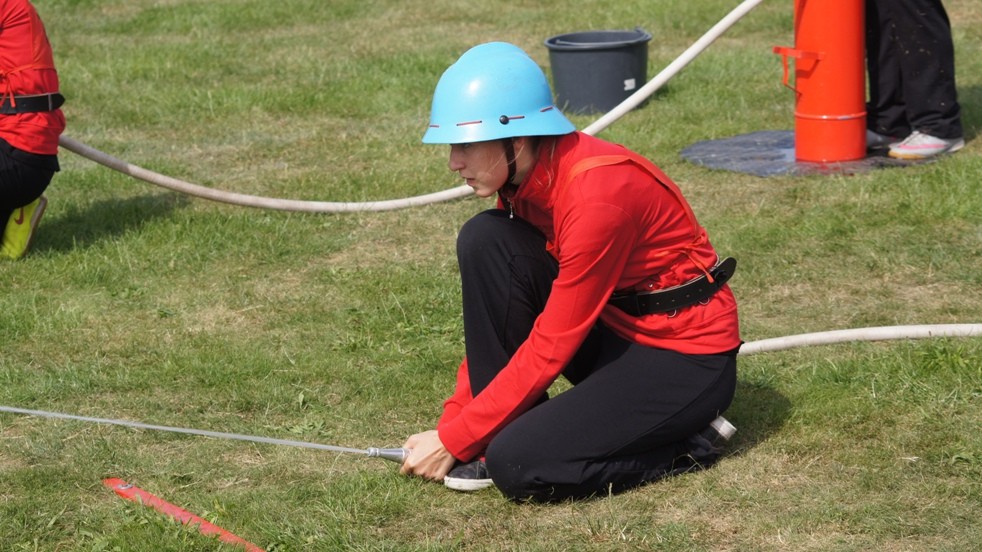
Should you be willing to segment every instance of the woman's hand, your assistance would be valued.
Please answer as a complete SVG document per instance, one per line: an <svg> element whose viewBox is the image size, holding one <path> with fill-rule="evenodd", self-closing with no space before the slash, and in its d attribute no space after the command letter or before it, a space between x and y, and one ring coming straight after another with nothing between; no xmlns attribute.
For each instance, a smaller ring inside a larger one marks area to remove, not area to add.
<svg viewBox="0 0 982 552"><path fill-rule="evenodd" d="M453 466L456 460L453 456L443 445L436 430L430 430L411 436L402 447L410 450L410 453L400 469L401 474L413 475L440 482Z"/></svg>

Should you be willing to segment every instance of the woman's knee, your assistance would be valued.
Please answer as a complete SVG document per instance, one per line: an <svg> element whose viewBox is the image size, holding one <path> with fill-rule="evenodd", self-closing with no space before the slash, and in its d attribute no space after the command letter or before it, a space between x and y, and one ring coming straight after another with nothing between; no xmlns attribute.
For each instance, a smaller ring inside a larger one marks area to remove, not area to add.
<svg viewBox="0 0 982 552"><path fill-rule="evenodd" d="M509 499L521 500L534 496L534 483L530 474L534 471L530 458L522 452L521 448L513 445L511 446L496 439L491 442L486 452L485 460L492 479L497 488Z"/></svg>
<svg viewBox="0 0 982 552"><path fill-rule="evenodd" d="M477 214L466 222L460 229L457 239L457 254L459 259L466 260L471 258L481 261L486 261L491 257L499 257L509 259L519 256L543 257L548 255L545 249L545 237L537 228L523 220L510 218L508 213L499 209L490 209Z"/></svg>
<svg viewBox="0 0 982 552"><path fill-rule="evenodd" d="M459 231L457 239L457 247L458 253L482 249L490 242L494 242L501 238L502 211L493 209L479 213L464 223Z"/></svg>
<svg viewBox="0 0 982 552"><path fill-rule="evenodd" d="M555 461L559 459L552 458L535 443L524 439L501 439L500 434L488 447L485 458L489 473L495 485L504 496L511 500L520 501L546 502L560 498L563 494L559 489L568 486L560 481L575 480L575 474L570 472L572 467Z"/></svg>

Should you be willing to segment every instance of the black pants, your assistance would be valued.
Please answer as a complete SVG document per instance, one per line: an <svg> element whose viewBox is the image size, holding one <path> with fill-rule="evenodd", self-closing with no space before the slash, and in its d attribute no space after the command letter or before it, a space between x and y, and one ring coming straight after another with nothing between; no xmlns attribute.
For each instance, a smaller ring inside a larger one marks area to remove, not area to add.
<svg viewBox="0 0 982 552"><path fill-rule="evenodd" d="M553 398L543 397L538 404L503 429L490 443L485 456L494 483L506 496L516 499L551 500L587 497L625 490L679 471L703 467L716 459L716 453L694 451L692 438L730 405L736 384L736 354L688 355L642 346L623 339L598 323L563 374L575 386ZM523 220L510 220L504 211L490 210L473 217L460 231L457 247L462 281L465 341L472 390L476 395L487 386L528 335L537 316L542 310L558 271L557 263L546 251L542 233Z"/></svg>
<svg viewBox="0 0 982 552"><path fill-rule="evenodd" d="M32 202L43 194L59 167L56 156L38 155L22 151L12 147L5 141L0 138L0 236L13 211Z"/></svg>
<svg viewBox="0 0 982 552"><path fill-rule="evenodd" d="M866 34L867 66L869 77L870 100L867 105L868 128L883 135L903 138L915 130L946 139L963 137L955 78L954 50L949 20L941 0L866 0Z"/></svg>

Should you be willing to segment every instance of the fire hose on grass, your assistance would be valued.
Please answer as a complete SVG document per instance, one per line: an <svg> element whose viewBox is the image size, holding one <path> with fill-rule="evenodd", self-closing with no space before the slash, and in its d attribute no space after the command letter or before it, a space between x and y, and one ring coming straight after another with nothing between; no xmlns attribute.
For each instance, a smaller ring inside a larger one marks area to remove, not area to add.
<svg viewBox="0 0 982 552"><path fill-rule="evenodd" d="M379 448L373 447L362 449L290 440L223 432L150 424L124 420L82 416L64 413L25 409L0 405L0 412L100 424L114 425L139 429L179 433L223 439L245 441L266 444L290 446L342 453L363 455L368 458L381 458L402 464L408 455L408 450L401 448Z"/></svg>
<svg viewBox="0 0 982 552"><path fill-rule="evenodd" d="M402 199L362 202L341 202L311 201L271 198L225 191L198 185L154 172L119 159L65 135L59 138L60 146L90 160L122 173L158 186L189 195L235 205L277 210L322 213L389 211L437 203L470 196L473 191L469 186L463 185L443 191ZM644 86L585 129L584 133L592 135L604 129L639 105L673 77L701 53L727 30L759 4L763 0L745 0L722 19Z"/></svg>
<svg viewBox="0 0 982 552"><path fill-rule="evenodd" d="M874 327L801 334L744 343L740 352L741 356L813 346L851 342L931 338L972 337L982 337L982 323L976 324L947 324ZM402 464L411 452L404 448L371 448L363 449L265 437L151 424L124 420L93 417L5 406L0 406L0 412L73 421L121 426L139 429L170 432L215 438L245 441L265 444L290 446L348 454L355 454L367 458L379 458Z"/></svg>

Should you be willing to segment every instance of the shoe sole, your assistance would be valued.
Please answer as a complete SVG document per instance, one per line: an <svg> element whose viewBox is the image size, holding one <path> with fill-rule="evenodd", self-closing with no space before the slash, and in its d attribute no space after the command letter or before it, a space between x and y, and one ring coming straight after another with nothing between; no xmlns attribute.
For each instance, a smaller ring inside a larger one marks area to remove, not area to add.
<svg viewBox="0 0 982 552"><path fill-rule="evenodd" d="M444 485L448 488L459 491L466 492L478 491L489 487L493 485L493 481L490 479L464 479L445 477L444 480Z"/></svg>

